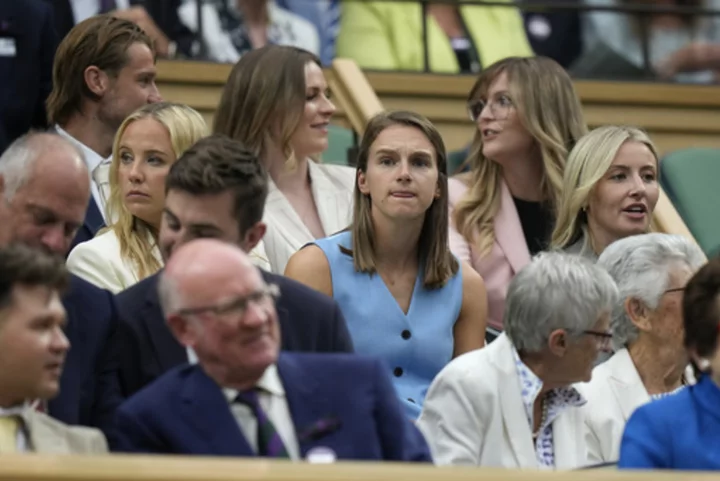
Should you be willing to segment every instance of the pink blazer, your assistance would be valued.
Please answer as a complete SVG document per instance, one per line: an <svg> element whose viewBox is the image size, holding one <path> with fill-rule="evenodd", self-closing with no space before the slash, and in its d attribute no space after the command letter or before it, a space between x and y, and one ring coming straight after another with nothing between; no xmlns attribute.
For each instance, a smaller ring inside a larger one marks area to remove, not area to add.
<svg viewBox="0 0 720 481"><path fill-rule="evenodd" d="M516 208L508 187L501 180L501 197L499 210L494 220L495 240L489 253L483 256L479 255L475 247L469 244L463 236L457 232L453 219L454 207L465 194L467 186L455 177L448 180L449 188L450 225L449 236L450 249L460 259L469 263L481 275L484 280L488 298L488 325L502 330L502 323L506 293L509 283L516 273L530 262L530 255Z"/></svg>

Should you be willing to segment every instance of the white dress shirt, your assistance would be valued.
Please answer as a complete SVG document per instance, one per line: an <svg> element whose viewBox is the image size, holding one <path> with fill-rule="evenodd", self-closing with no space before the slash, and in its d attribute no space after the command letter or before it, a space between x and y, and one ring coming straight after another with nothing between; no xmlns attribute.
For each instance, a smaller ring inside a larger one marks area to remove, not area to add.
<svg viewBox="0 0 720 481"><path fill-rule="evenodd" d="M300 459L299 445L284 389L275 365L271 365L266 370L263 376L257 384L259 402L262 409L266 414L274 426L284 445L291 460L295 461ZM239 402L234 402L238 394L237 390L226 388L222 390L230 405L230 409L242 432L251 448L256 452L258 451L257 426L257 419L249 406Z"/></svg>
<svg viewBox="0 0 720 481"><path fill-rule="evenodd" d="M76 139L62 129L59 125L55 125L55 129L57 133L71 142L75 145L82 151L86 165L91 175L91 194L107 225L106 205L100 191L100 187L94 180L96 170L103 164L109 164L111 161L111 157L103 158L99 154Z"/></svg>
<svg viewBox="0 0 720 481"><path fill-rule="evenodd" d="M76 24L99 13L100 3L98 0L71 0L70 3L72 8L73 16L75 23ZM116 6L117 10L123 10L128 9L130 5L129 0L116 0Z"/></svg>

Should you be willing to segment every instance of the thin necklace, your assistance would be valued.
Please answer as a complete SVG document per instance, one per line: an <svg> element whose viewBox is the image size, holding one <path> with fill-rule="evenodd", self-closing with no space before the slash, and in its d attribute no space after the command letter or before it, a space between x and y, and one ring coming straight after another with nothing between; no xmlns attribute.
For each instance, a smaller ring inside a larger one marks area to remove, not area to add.
<svg viewBox="0 0 720 481"><path fill-rule="evenodd" d="M542 413L540 422L539 427L537 431L533 433L533 438L536 439L540 434L543 430L544 425L547 419L548 411L547 403L545 399L543 399L542 404Z"/></svg>

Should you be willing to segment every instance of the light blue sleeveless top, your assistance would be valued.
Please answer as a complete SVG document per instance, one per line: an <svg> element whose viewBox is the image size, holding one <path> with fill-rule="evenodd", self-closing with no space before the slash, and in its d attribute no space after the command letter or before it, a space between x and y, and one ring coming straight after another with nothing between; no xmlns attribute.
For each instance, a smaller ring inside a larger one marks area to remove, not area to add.
<svg viewBox="0 0 720 481"><path fill-rule="evenodd" d="M406 414L413 420L418 417L430 383L443 367L451 360L453 352L453 328L460 312L462 301L462 277L460 269L441 289L429 290L422 286L423 272L419 270L407 315L403 312L379 275L372 275L355 271L352 257L340 251L339 246L352 249L352 234L347 231L314 242L323 251L328 260L332 277L333 297L338 303L345 318L357 353L379 357L385 361L397 392L404 405Z"/></svg>

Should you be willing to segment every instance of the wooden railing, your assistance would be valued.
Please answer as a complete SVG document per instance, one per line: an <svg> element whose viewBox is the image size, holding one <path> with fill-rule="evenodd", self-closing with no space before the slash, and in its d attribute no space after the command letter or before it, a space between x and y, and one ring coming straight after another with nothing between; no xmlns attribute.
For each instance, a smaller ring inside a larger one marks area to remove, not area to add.
<svg viewBox="0 0 720 481"><path fill-rule="evenodd" d="M616 82L576 81L575 85L583 104L586 118L591 127L606 124L629 124L645 128L657 144L661 154L677 149L695 146L720 147L720 87L709 86ZM426 115L439 129L449 150L456 150L466 146L472 136L474 127L466 112L466 97L474 81L471 76L381 72L365 72L365 78L383 106L389 109L410 109ZM189 104L211 119L219 101L221 91L231 67L227 65L190 62L159 62L159 86L164 98ZM340 59L325 71L329 84L335 89L338 111L335 122L348 127L355 126L357 112L373 111L373 105L353 105L343 88L349 88L355 92L356 98L362 98L365 87L358 86L353 78L342 78L344 70L335 65L347 65L349 61Z"/></svg>
<svg viewBox="0 0 720 481"><path fill-rule="evenodd" d="M717 479L717 475L705 473L659 472L645 473L610 470L594 470L563 472L541 471L515 471L483 468L435 467L427 465L388 463L340 463L323 465L259 460L245 460L224 458L149 456L109 456L103 457L3 455L0 465L0 481L371 481L595 481L706 481Z"/></svg>

